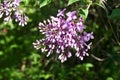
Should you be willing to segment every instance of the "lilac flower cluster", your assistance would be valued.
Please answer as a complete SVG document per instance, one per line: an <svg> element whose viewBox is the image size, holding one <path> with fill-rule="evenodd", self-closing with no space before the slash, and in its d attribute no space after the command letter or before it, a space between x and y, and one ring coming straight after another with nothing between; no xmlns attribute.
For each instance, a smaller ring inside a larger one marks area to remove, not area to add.
<svg viewBox="0 0 120 80"><path fill-rule="evenodd" d="M3 3L0 3L0 17L1 19L4 15L5 19L4 17L4 22L7 22L11 20L12 12L14 16L16 22L19 22L19 25L22 26L26 25L27 23L27 21L28 17L24 14L23 14L22 10L19 9L20 0L4 0Z"/></svg>
<svg viewBox="0 0 120 80"><path fill-rule="evenodd" d="M90 49L90 45L93 43L89 43L87 42L91 39L94 39L93 32L89 33L85 32L84 29L86 28L84 24L83 25L83 20L80 16L80 18L77 18L76 13L76 11L69 12L65 14L66 13L64 13L66 9L62 10L58 10L58 12L57 17L55 17L51 16L51 20L47 19L49 20L43 22L42 24L40 21L39 26L40 32L42 32L42 34L45 34L45 38L44 39L36 40L37 41L33 43L34 47L34 48L39 49L40 47L42 52L47 52L47 56L48 56L53 53L56 53L58 55L58 59L60 59L62 63L63 62L67 60L67 58L70 58L73 54L71 53L71 49L74 49L75 51L75 56L80 58L82 61L84 56L88 56L89 54L86 52Z"/></svg>

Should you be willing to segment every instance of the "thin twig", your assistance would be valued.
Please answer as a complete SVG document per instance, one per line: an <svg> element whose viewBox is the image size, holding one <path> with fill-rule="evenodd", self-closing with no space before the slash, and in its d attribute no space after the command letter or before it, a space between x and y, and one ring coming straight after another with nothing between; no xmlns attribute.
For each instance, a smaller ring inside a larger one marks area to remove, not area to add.
<svg viewBox="0 0 120 80"><path fill-rule="evenodd" d="M91 58L92 57L97 60L100 61L104 61L106 59L101 59L101 58L94 56L96 55L91 54Z"/></svg>
<svg viewBox="0 0 120 80"><path fill-rule="evenodd" d="M118 43L119 46L120 44L120 43L116 35L115 34L115 33L111 24L109 20L108 19L108 23L110 26L112 31L117 43Z"/></svg>

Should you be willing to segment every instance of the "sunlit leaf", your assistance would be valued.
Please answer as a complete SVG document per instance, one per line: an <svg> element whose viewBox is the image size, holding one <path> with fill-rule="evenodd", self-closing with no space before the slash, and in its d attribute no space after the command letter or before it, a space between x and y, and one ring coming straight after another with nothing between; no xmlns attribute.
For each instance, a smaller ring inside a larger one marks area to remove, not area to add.
<svg viewBox="0 0 120 80"><path fill-rule="evenodd" d="M86 67L90 67L88 68L93 67L93 64L90 63L86 63Z"/></svg>
<svg viewBox="0 0 120 80"><path fill-rule="evenodd" d="M40 78L44 78L46 80L52 76L51 74L45 74L40 76L42 77Z"/></svg>
<svg viewBox="0 0 120 80"><path fill-rule="evenodd" d="M86 9L80 9L80 15L85 21L88 15L88 8Z"/></svg>
<svg viewBox="0 0 120 80"><path fill-rule="evenodd" d="M68 5L70 5L80 0L69 0L68 3Z"/></svg>
<svg viewBox="0 0 120 80"><path fill-rule="evenodd" d="M40 0L40 8L41 8L47 5L52 1L50 0Z"/></svg>
<svg viewBox="0 0 120 80"><path fill-rule="evenodd" d="M87 71L89 71L89 69L93 67L93 64L89 63L88 64L87 62L85 66Z"/></svg>
<svg viewBox="0 0 120 80"><path fill-rule="evenodd" d="M0 55L3 55L5 53L2 51L0 51Z"/></svg>
<svg viewBox="0 0 120 80"><path fill-rule="evenodd" d="M19 46L16 44L12 44L10 47L10 49L17 48Z"/></svg>
<svg viewBox="0 0 120 80"><path fill-rule="evenodd" d="M106 80L114 80L112 77L108 77Z"/></svg>

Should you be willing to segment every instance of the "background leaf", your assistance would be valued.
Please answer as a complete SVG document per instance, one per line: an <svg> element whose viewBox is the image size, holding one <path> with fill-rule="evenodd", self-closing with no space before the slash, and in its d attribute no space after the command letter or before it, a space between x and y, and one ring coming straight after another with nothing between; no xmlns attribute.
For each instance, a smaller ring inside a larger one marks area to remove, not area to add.
<svg viewBox="0 0 120 80"><path fill-rule="evenodd" d="M110 14L109 18L113 19L117 18L115 19L120 19L120 9L113 9L111 15Z"/></svg>

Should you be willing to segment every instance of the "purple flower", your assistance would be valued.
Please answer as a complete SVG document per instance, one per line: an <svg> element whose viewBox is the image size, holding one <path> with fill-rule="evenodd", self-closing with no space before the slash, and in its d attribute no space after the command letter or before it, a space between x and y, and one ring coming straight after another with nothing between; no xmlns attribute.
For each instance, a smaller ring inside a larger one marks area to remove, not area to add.
<svg viewBox="0 0 120 80"><path fill-rule="evenodd" d="M58 10L58 12L57 16L63 16L64 18L64 11L67 9L62 9L64 10Z"/></svg>
<svg viewBox="0 0 120 80"><path fill-rule="evenodd" d="M5 16L4 20L6 24L10 19L11 21L11 17L13 13L14 15L15 21L20 23L18 24L22 26L23 26L27 24L27 21L28 17L24 14L23 14L22 10L21 10L18 8L21 0L16 0L8 1L10 0L5 0L3 1L5 2L1 3L0 8L0 18L4 17L3 16L4 13L5 15Z"/></svg>
<svg viewBox="0 0 120 80"><path fill-rule="evenodd" d="M69 12L65 14L68 16L67 21L69 21L77 19L76 15L76 11L71 11L73 12Z"/></svg>
<svg viewBox="0 0 120 80"><path fill-rule="evenodd" d="M21 1L22 0L14 0L12 3L13 10L16 10L19 5Z"/></svg>
<svg viewBox="0 0 120 80"><path fill-rule="evenodd" d="M13 2L14 4L19 5L21 1L22 0L14 0Z"/></svg>
<svg viewBox="0 0 120 80"><path fill-rule="evenodd" d="M91 39L94 39L93 32L89 33L84 32L83 35L84 35L83 38L84 41L87 42Z"/></svg>
<svg viewBox="0 0 120 80"><path fill-rule="evenodd" d="M4 21L5 23L11 20L11 16L8 16L4 18Z"/></svg>
<svg viewBox="0 0 120 80"><path fill-rule="evenodd" d="M29 18L25 15L26 14L22 15L18 12L17 11L14 15L15 21L20 23L18 24L21 26L23 26L27 24L27 19Z"/></svg>
<svg viewBox="0 0 120 80"><path fill-rule="evenodd" d="M1 11L0 12L0 17L1 19L4 13Z"/></svg>
<svg viewBox="0 0 120 80"><path fill-rule="evenodd" d="M77 52L75 52L75 56L81 59L82 61L84 57L84 56L88 56L89 54L87 53L90 48L90 45L93 44L88 42L92 39L94 39L93 34L93 32L89 33L85 32L84 29L86 28L81 17L79 18L77 18L76 13L76 11L69 12L65 15L64 11L65 11L65 9L63 10L58 10L58 12L57 17L53 17L52 15L51 20L44 21L39 23L39 28L41 33L45 35L45 38L38 40L32 44L35 46L33 47L37 49L41 48L42 53L43 51L47 52L47 57L52 54L54 53L55 55L55 52L58 56L58 59L60 59L62 63L63 62L65 61L73 55L73 52L72 54L71 49L73 49Z"/></svg>
<svg viewBox="0 0 120 80"><path fill-rule="evenodd" d="M7 0L5 0L3 4L1 4L1 10L4 14L5 12L6 17L7 16L9 15L11 11L10 6L11 8L11 3Z"/></svg>

